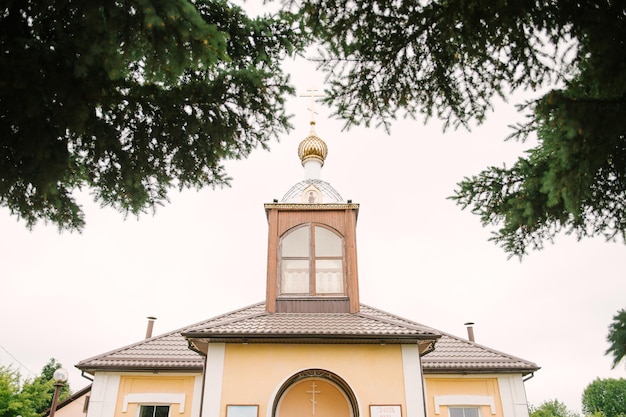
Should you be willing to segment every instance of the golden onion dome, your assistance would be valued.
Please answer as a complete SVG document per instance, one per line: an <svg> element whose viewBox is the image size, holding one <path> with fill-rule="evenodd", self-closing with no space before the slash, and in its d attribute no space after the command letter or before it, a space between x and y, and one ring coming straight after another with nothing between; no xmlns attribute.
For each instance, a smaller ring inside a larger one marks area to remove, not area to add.
<svg viewBox="0 0 626 417"><path fill-rule="evenodd" d="M322 139L318 137L314 131L314 126L315 122L311 122L311 131L307 137L299 144L298 151L299 156L303 166L307 161L316 160L320 162L322 167L325 161L328 151L326 143Z"/></svg>

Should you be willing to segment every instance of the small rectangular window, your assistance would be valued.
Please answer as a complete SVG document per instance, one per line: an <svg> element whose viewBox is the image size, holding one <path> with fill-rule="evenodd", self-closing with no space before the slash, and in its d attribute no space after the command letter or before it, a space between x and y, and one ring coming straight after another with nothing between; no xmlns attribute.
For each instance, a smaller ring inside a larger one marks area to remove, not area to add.
<svg viewBox="0 0 626 417"><path fill-rule="evenodd" d="M448 408L449 412L449 417L480 417L479 409L475 407L462 408L460 407L450 407Z"/></svg>
<svg viewBox="0 0 626 417"><path fill-rule="evenodd" d="M139 417L169 417L169 411L170 405L140 405L140 413Z"/></svg>

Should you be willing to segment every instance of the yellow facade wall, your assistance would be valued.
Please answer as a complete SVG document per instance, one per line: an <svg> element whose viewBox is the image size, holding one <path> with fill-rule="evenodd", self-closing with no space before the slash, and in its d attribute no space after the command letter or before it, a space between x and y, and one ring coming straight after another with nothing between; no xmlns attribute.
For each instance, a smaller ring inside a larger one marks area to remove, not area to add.
<svg viewBox="0 0 626 417"><path fill-rule="evenodd" d="M145 376L121 376L116 405L115 410L115 417L137 417L140 403L132 402L127 402L126 411L123 411L126 398L129 394L133 395L148 394L180 394L184 395L184 409L181 414L180 403L171 403L170 416L181 417L191 417L191 413L195 379L195 376L163 376L159 375L149 376Z"/></svg>
<svg viewBox="0 0 626 417"><path fill-rule="evenodd" d="M224 374L220 412L220 416L224 417L226 405L239 404L259 404L260 415L265 415L265 410L272 407L273 396L286 380L301 371L309 369L321 369L332 372L342 378L357 395L362 412L367 413L369 404L402 404L404 410L405 398L402 352L400 345L286 345L228 344L226 348L224 362Z"/></svg>
<svg viewBox="0 0 626 417"><path fill-rule="evenodd" d="M459 407L466 406L479 406L481 417L503 417L503 411L497 377L469 377L439 377L441 378L426 377L425 382L427 417L449 417L448 409L448 405L440 405L439 414L436 413L435 400L436 397L449 397L453 396L462 397L468 396L493 398L494 410L487 404L476 405L474 404L469 405L461 403L450 405Z"/></svg>

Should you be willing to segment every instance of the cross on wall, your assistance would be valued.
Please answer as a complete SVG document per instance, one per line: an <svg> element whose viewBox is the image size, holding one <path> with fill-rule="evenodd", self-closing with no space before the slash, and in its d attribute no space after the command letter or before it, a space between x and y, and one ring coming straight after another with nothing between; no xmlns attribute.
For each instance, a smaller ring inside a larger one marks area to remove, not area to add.
<svg viewBox="0 0 626 417"><path fill-rule="evenodd" d="M315 415L315 407L317 403L316 397L317 396L315 395L320 393L320 391L316 390L317 386L314 380L311 384L311 390L306 391L307 394L311 394L311 398L310 400L312 404L312 415Z"/></svg>

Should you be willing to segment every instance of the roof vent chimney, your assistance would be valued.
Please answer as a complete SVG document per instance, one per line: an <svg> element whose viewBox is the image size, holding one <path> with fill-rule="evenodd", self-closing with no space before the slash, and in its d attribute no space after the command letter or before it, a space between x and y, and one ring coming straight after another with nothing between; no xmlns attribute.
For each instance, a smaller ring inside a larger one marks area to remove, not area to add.
<svg viewBox="0 0 626 417"><path fill-rule="evenodd" d="M467 327L468 339L471 342L475 342L475 340L473 328L474 323L472 322L467 322L463 324Z"/></svg>
<svg viewBox="0 0 626 417"><path fill-rule="evenodd" d="M156 319L156 317L155 317L149 316L151 317L147 317L148 321L148 323L146 331L145 339L148 339L152 337L154 322Z"/></svg>

